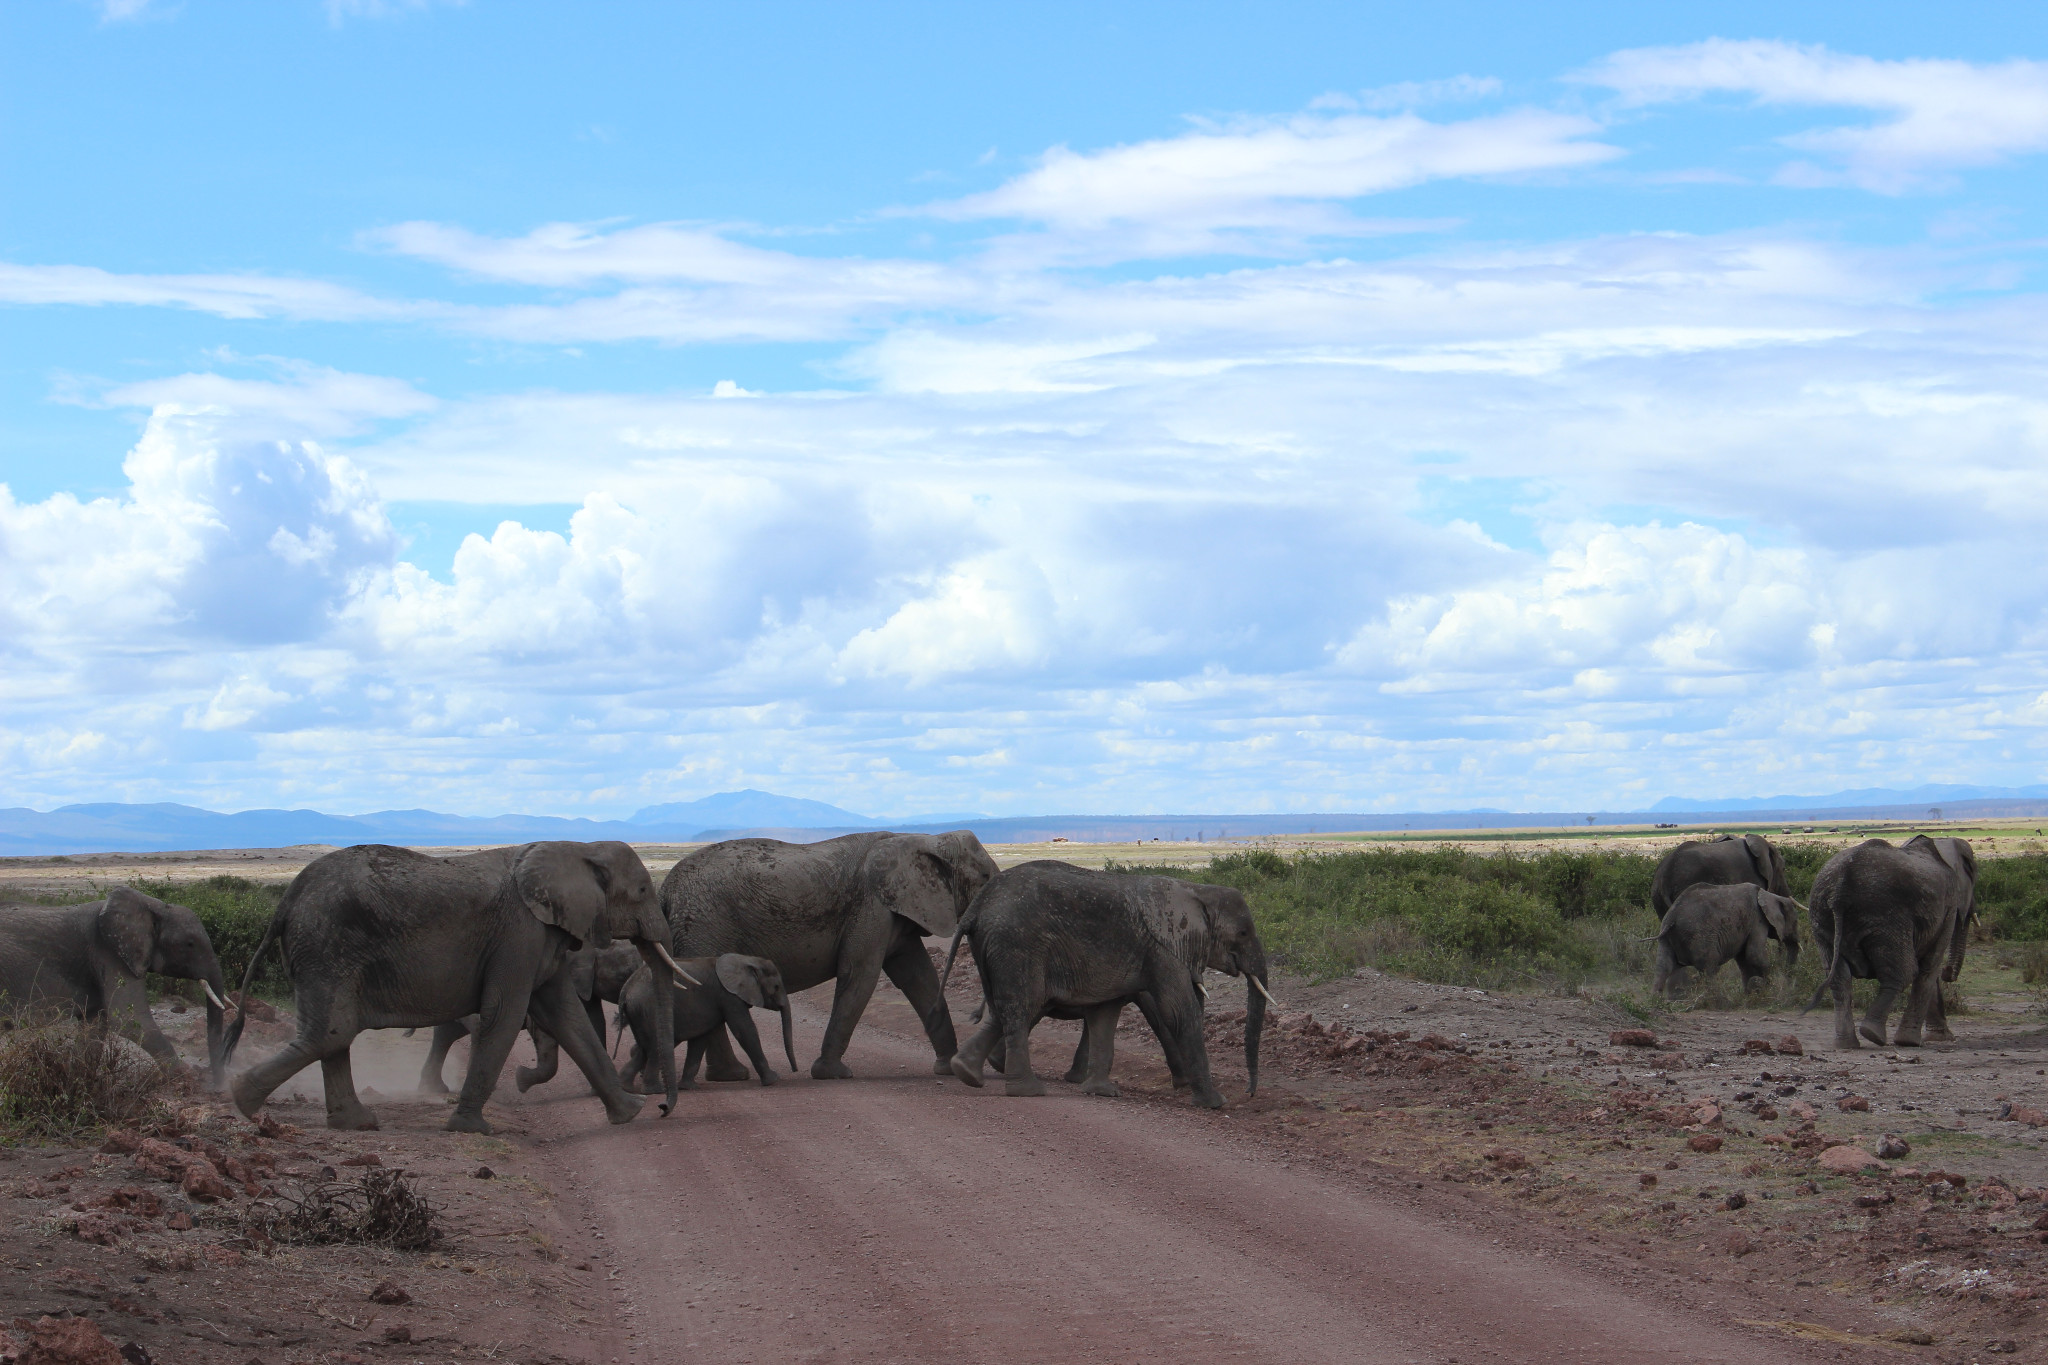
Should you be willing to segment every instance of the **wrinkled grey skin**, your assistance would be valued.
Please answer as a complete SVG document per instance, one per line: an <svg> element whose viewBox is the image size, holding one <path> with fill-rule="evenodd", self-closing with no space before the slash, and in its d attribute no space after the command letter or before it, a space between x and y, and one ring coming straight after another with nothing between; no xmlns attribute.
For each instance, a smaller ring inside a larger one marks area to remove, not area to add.
<svg viewBox="0 0 2048 1365"><path fill-rule="evenodd" d="M176 1050L151 1019L145 984L146 973L203 981L224 999L228 988L209 938L197 915L187 907L164 902L124 886L111 888L103 900L63 907L0 905L0 1008L32 1017L49 1011L87 1020L105 1019L160 1060L176 1062ZM223 1010L209 999L206 1010L210 1080L214 1089L222 1087Z"/></svg>
<svg viewBox="0 0 2048 1365"><path fill-rule="evenodd" d="M951 952L964 937L972 947L987 1006L987 1018L950 1065L955 1076L972 1086L982 1085L982 1065L1001 1044L1008 1095L1041 1095L1046 1089L1030 1068L1029 1033L1042 1016L1085 1020L1086 1094L1118 1094L1109 1077L1115 1023L1123 1005L1150 996L1149 1018L1171 1063L1191 1082L1196 1105L1213 1108L1224 1103L1211 1078L1202 1027L1203 1001L1197 984L1205 968L1265 981L1267 961L1247 904L1234 888L1086 870L1053 860L1039 860L1005 870L984 890L964 916ZM1250 1092L1255 1094L1265 999L1248 985L1245 1045Z"/></svg>
<svg viewBox="0 0 2048 1365"><path fill-rule="evenodd" d="M975 894L995 876L997 867L971 831L935 834L862 833L805 845L763 839L738 839L711 845L674 864L662 886L662 907L673 929L676 957L715 957L731 951L774 961L789 992L796 993L833 979L836 984L831 1016L811 1075L819 1080L850 1077L843 1055L881 974L886 972L914 1006L935 1050L934 1074L944 1074L958 1044L952 1020L922 941L926 935L949 935ZM721 1081L747 1078L722 1032L712 1037L706 1078Z"/></svg>
<svg viewBox="0 0 2048 1365"><path fill-rule="evenodd" d="M1755 834L1738 837L1722 834L1710 840L1687 840L1664 856L1653 875L1652 908L1661 919L1687 888L1701 884L1717 885L1754 884L1785 898L1791 894L1781 853L1765 838Z"/></svg>
<svg viewBox="0 0 2048 1365"><path fill-rule="evenodd" d="M750 1010L765 1009L780 1012L785 1052L793 1072L796 1068L789 997L775 963L765 958L726 953L716 958L682 959L682 968L701 985L680 988L643 970L635 973L626 985L621 1003L621 1030L631 1029L635 1042L622 1072L629 1090L644 1091L657 1075L652 1015L665 988L671 1004L674 1042L689 1044L679 1082L682 1089L695 1089L695 1077L712 1036L723 1027L737 1038L764 1086L774 1084L778 1078L769 1066Z"/></svg>
<svg viewBox="0 0 2048 1365"><path fill-rule="evenodd" d="M357 1098L349 1062L350 1043L362 1029L426 1027L476 1014L481 1018L461 1096L446 1126L452 1131L491 1132L482 1112L527 1014L562 1042L618 1124L631 1120L643 1103L625 1093L562 968L584 941L601 947L615 937L631 940L650 963L667 931L650 878L637 854L624 843L550 841L442 859L380 844L345 849L313 861L294 879L251 963L251 973L273 937L278 940L295 990L298 1031L295 1040L235 1079L231 1089L239 1111L252 1118L271 1092L312 1061L322 1064L330 1128L374 1129L378 1120ZM240 1022L230 1028L225 1050L231 1053ZM673 1107L673 1065L664 1074Z"/></svg>
<svg viewBox="0 0 2048 1365"><path fill-rule="evenodd" d="M1697 969L1703 980L1713 978L1727 961L1737 961L1745 983L1762 980L1769 975L1768 943L1774 939L1783 945L1787 964L1796 962L1798 954L1798 903L1752 884L1724 885L1697 884L1686 889L1664 915L1657 938L1657 963L1653 992L1671 995L1677 973L1687 966Z"/></svg>
<svg viewBox="0 0 2048 1365"><path fill-rule="evenodd" d="M1900 847L1875 838L1835 855L1817 876L1809 904L1817 950L1829 963L1823 982L1806 1008L1810 1010L1826 991L1834 994L1836 1047L1858 1048L1858 1035L1881 1047L1889 1011L1901 992L1910 992L1892 1044L1903 1048L1951 1038L1940 997L1940 982L1956 980L1965 957L1970 921L1975 917L1975 857L1967 841L1953 838L1933 839L1921 834ZM1852 978L1874 978L1880 986L1861 1023L1853 1023L1851 997Z"/></svg>
<svg viewBox="0 0 2048 1365"><path fill-rule="evenodd" d="M603 1040L608 1030L602 1004L618 1002L627 979L643 965L639 952L631 943L613 943L601 949L588 942L571 955L562 969L568 988L580 1002L596 1036ZM443 1094L449 1091L443 1076L446 1057L453 1044L474 1031L476 1024L472 1016L435 1027L430 1052L422 1068L418 1089L423 1093ZM552 1080L559 1070L559 1042L529 1017L525 1025L534 1045L537 1063L532 1067L520 1066L514 1074L519 1093Z"/></svg>

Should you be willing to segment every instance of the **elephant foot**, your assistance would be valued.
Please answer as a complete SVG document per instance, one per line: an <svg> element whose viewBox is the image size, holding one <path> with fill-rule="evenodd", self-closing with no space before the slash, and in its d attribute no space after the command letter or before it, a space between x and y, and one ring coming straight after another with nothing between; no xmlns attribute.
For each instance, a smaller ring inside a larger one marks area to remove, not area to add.
<svg viewBox="0 0 2048 1365"><path fill-rule="evenodd" d="M1919 1048L1922 1044L1922 1035L1917 1031L1910 1031L1902 1027L1896 1032L1893 1042L1893 1047L1906 1048Z"/></svg>
<svg viewBox="0 0 2048 1365"><path fill-rule="evenodd" d="M979 1067L971 1067L960 1057L956 1055L949 1063L950 1073L969 1087L982 1088L984 1083Z"/></svg>
<svg viewBox="0 0 2048 1365"><path fill-rule="evenodd" d="M645 1100L633 1099L614 1105L607 1102L606 1107L608 1121L615 1125L631 1122L645 1106Z"/></svg>
<svg viewBox="0 0 2048 1365"><path fill-rule="evenodd" d="M751 1078L751 1074L745 1066L736 1064L728 1069L707 1063L705 1071L705 1080L716 1082L727 1082L744 1081Z"/></svg>
<svg viewBox="0 0 2048 1365"><path fill-rule="evenodd" d="M1081 1092L1085 1095L1116 1098L1121 1096L1120 1088L1112 1081L1085 1081L1081 1086Z"/></svg>
<svg viewBox="0 0 2048 1365"><path fill-rule="evenodd" d="M450 1088L443 1082L438 1079L429 1080L423 1078L418 1085L416 1093L431 1096L445 1095L451 1092Z"/></svg>
<svg viewBox="0 0 2048 1365"><path fill-rule="evenodd" d="M1197 1090L1193 1097L1194 1106L1208 1109L1220 1109L1225 1106L1222 1096L1212 1088Z"/></svg>
<svg viewBox="0 0 2048 1365"><path fill-rule="evenodd" d="M1185 1076L1175 1076L1172 1080L1172 1088L1176 1090L1183 1090L1190 1089L1194 1083Z"/></svg>
<svg viewBox="0 0 2048 1365"><path fill-rule="evenodd" d="M1858 1025L1857 1033L1860 1037L1879 1047L1885 1046L1885 1038L1881 1025L1875 1025L1869 1022L1864 1022Z"/></svg>
<svg viewBox="0 0 2048 1365"><path fill-rule="evenodd" d="M834 1079L847 1079L852 1077L852 1071L842 1060L819 1057L810 1068L812 1078L821 1080Z"/></svg>
<svg viewBox="0 0 2048 1365"><path fill-rule="evenodd" d="M937 1058L933 1064L932 1074L943 1077L953 1074L952 1065L954 1059L951 1055Z"/></svg>
<svg viewBox="0 0 2048 1365"><path fill-rule="evenodd" d="M1953 1041L1954 1036L1951 1030L1944 1026L1928 1028L1924 1036L1928 1042L1946 1042Z"/></svg>
<svg viewBox="0 0 2048 1365"><path fill-rule="evenodd" d="M358 1105L354 1108L328 1112L325 1125L331 1129L345 1131L377 1131L380 1125L375 1113L366 1107Z"/></svg>
<svg viewBox="0 0 2048 1365"><path fill-rule="evenodd" d="M536 1069L527 1068L522 1066L518 1068L515 1074L515 1084L518 1093L524 1094L534 1085L540 1082L540 1077Z"/></svg>
<svg viewBox="0 0 2048 1365"><path fill-rule="evenodd" d="M1006 1095L1014 1097L1037 1097L1045 1095L1049 1092L1044 1081L1035 1075L1006 1080L1005 1091Z"/></svg>
<svg viewBox="0 0 2048 1365"><path fill-rule="evenodd" d="M1086 1071L1085 1066L1073 1066L1061 1078L1064 1083L1073 1084L1079 1084L1086 1080Z"/></svg>
<svg viewBox="0 0 2048 1365"><path fill-rule="evenodd" d="M764 1087L775 1086L778 1082L778 1075L771 1070L763 1067L760 1072L760 1084Z"/></svg>
<svg viewBox="0 0 2048 1365"><path fill-rule="evenodd" d="M254 1120L268 1095L257 1095L251 1087L246 1086L243 1079L238 1079L229 1087L236 1109L247 1119Z"/></svg>
<svg viewBox="0 0 2048 1365"><path fill-rule="evenodd" d="M468 1113L458 1108L450 1117L444 1126L446 1131L490 1135L495 1132L494 1127L478 1113Z"/></svg>

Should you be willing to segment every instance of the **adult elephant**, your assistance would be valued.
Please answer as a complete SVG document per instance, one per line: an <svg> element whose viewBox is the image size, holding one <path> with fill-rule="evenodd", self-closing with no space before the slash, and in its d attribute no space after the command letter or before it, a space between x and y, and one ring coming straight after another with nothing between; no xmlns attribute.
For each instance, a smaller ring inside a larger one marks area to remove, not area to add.
<svg viewBox="0 0 2048 1365"><path fill-rule="evenodd" d="M1831 990L1834 1000L1836 1047L1858 1048L1858 1035L1882 1047L1887 1016L1901 992L1909 993L1892 1045L1918 1047L1924 1038L1950 1039L1940 995L1941 982L1956 980L1964 960L1970 923L1975 915L1976 858L1967 840L1919 835L1900 847L1875 838L1835 855L1817 876L1808 904L1817 950L1827 961L1826 975L1805 1009L1811 1010ZM1852 1025L1852 979L1874 978L1878 991L1862 1022Z"/></svg>
<svg viewBox="0 0 2048 1365"><path fill-rule="evenodd" d="M934 1074L944 1074L957 1048L955 1029L922 938L952 933L962 912L999 870L973 833L960 830L941 834L859 833L805 845L751 837L713 844L675 863L662 884L661 904L674 934L670 945L679 959L738 953L774 961L788 992L800 992L832 979L836 983L831 1015L811 1075L819 1080L850 1077L844 1054L881 974L886 972L916 1010L935 1051ZM706 1076L713 1081L747 1078L722 1029L713 1033Z"/></svg>
<svg viewBox="0 0 2048 1365"><path fill-rule="evenodd" d="M1799 950L1798 903L1755 884L1727 885L1697 884L1686 889L1663 917L1656 940L1658 947L1653 993L1669 995L1678 972L1689 965L1697 970L1703 981L1713 978L1727 961L1736 961L1746 984L1769 976L1768 942L1780 941L1788 965L1796 963Z"/></svg>
<svg viewBox="0 0 2048 1365"><path fill-rule="evenodd" d="M988 1010L982 1026L954 1058L950 1070L970 1086L982 1085L982 1065L1001 1044L1008 1095L1041 1095L1046 1088L1030 1069L1029 1033L1042 1016L1084 1019L1087 1063L1083 1092L1115 1095L1109 1076L1115 1026L1123 1006L1149 996L1156 1033L1170 1063L1191 1082L1195 1104L1213 1109L1224 1103L1211 1078L1203 1033L1200 977L1209 969L1247 978L1245 1041L1248 1094L1256 1092L1259 1042L1267 1000L1265 953L1243 895L1233 888L1157 876L1134 876L1089 870L1052 860L1036 860L1005 870L985 889L963 918L947 960L948 973L961 938L970 942Z"/></svg>
<svg viewBox="0 0 2048 1365"><path fill-rule="evenodd" d="M201 981L207 994L207 1037L211 1084L218 1090L223 1078L224 977L206 931L195 911L118 885L97 901L62 907L0 905L0 993L9 1012L29 1016L52 1012L88 1020L107 1020L161 1061L177 1061L177 1052L151 1017L145 983L146 973Z"/></svg>
<svg viewBox="0 0 2048 1365"><path fill-rule="evenodd" d="M362 1029L422 1027L479 1016L462 1094L446 1125L451 1131L492 1132L482 1112L527 1015L559 1040L599 1094L613 1123L629 1122L643 1102L626 1094L562 968L581 945L628 938L652 969L663 970L667 931L649 873L626 843L548 841L454 857L434 857L383 844L347 848L314 860L293 880L251 962L250 973L273 938L278 940L295 993L297 1036L285 1047L236 1078L231 1089L238 1109L252 1118L272 1091L313 1061L322 1065L329 1127L375 1129L378 1120L355 1094L349 1047ZM669 1111L676 1098L673 1059L662 1070ZM241 1030L239 1018L228 1031L224 1050L230 1054Z"/></svg>
<svg viewBox="0 0 2048 1365"><path fill-rule="evenodd" d="M1699 884L1720 885L1755 884L1778 896L1791 897L1782 854L1763 835L1752 834L1739 837L1723 834L1709 840L1686 840L1664 856L1653 874L1652 908L1661 919L1687 888Z"/></svg>

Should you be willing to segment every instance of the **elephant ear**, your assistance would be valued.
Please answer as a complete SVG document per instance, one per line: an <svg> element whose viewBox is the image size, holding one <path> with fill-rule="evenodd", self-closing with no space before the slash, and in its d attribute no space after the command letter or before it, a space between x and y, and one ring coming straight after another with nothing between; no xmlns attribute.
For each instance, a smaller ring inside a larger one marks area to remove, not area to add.
<svg viewBox="0 0 2048 1365"><path fill-rule="evenodd" d="M147 972L155 947L156 917L150 898L127 887L115 887L109 893L96 917L97 933L123 968L132 976L140 978Z"/></svg>
<svg viewBox="0 0 2048 1365"><path fill-rule="evenodd" d="M951 935L957 926L959 909L955 871L937 851L934 840L924 835L896 835L888 838L868 856L871 892L890 910L914 922L928 936Z"/></svg>
<svg viewBox="0 0 2048 1365"><path fill-rule="evenodd" d="M521 900L529 911L543 923L563 929L572 938L572 946L580 948L586 940L602 945L610 941L602 926L607 893L598 870L575 844L552 841L527 845L515 859L513 878Z"/></svg>
<svg viewBox="0 0 2048 1365"><path fill-rule="evenodd" d="M1797 934L1795 914L1791 901L1759 887L1755 897L1757 908L1775 938L1783 942L1793 942Z"/></svg>
<svg viewBox="0 0 2048 1365"><path fill-rule="evenodd" d="M754 959L738 954L728 953L719 956L715 962L715 971L721 985L728 991L742 999L753 1008L768 1009L766 993L763 989L758 968Z"/></svg>
<svg viewBox="0 0 2048 1365"><path fill-rule="evenodd" d="M1752 834L1744 836L1742 840L1758 880L1757 884L1769 888L1772 884L1772 848L1763 836Z"/></svg>

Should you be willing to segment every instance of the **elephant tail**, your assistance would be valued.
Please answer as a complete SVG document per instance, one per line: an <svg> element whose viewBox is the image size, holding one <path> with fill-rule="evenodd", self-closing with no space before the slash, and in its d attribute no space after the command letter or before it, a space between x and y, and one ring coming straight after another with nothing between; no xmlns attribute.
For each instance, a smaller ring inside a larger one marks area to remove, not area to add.
<svg viewBox="0 0 2048 1365"><path fill-rule="evenodd" d="M220 1052L216 1065L223 1071L231 1060L243 1032L247 1016L247 997L259 963L273 941L281 939L290 900L288 896L279 906L263 936L249 958L240 987L234 996L235 1015L222 1037Z"/></svg>
<svg viewBox="0 0 2048 1365"><path fill-rule="evenodd" d="M960 943L971 927L975 915L971 906L968 914L962 917L949 944L949 948L941 976L941 990L944 991L950 978Z"/></svg>
<svg viewBox="0 0 2048 1365"><path fill-rule="evenodd" d="M1812 996L1800 1012L1803 1017L1819 1004L1822 998L1834 985L1838 974L1847 970L1843 957L1843 942L1846 936L1846 924L1838 920L1832 942L1830 960L1824 973Z"/></svg>

